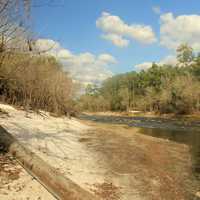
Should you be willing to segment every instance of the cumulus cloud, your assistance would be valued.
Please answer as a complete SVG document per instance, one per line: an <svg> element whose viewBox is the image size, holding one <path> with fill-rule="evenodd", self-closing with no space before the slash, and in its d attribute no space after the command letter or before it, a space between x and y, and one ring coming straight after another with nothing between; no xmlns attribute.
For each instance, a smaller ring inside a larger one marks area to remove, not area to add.
<svg viewBox="0 0 200 200"><path fill-rule="evenodd" d="M36 42L36 47L41 51L51 51L57 49L61 48L60 47L60 44L57 42L53 40L49 39L38 39Z"/></svg>
<svg viewBox="0 0 200 200"><path fill-rule="evenodd" d="M181 15L176 17L171 13L166 13L160 16L161 25L160 30L160 44L170 49L176 49L179 45L183 43L187 43L191 46L192 46L195 51L199 51L200 49L200 15Z"/></svg>
<svg viewBox="0 0 200 200"><path fill-rule="evenodd" d="M99 55L98 59L103 62L108 63L113 63L113 64L117 63L116 59L112 56L109 54L102 54L100 55Z"/></svg>
<svg viewBox="0 0 200 200"><path fill-rule="evenodd" d="M104 33L102 37L107 40L111 41L114 45L121 47L125 47L129 45L130 40L134 40L144 44L150 44L156 41L156 38L154 33L151 27L146 25L134 24L130 25L124 22L120 17L109 14L111 13L103 12L100 18L98 18L96 22L96 26L101 29Z"/></svg>
<svg viewBox="0 0 200 200"><path fill-rule="evenodd" d="M120 35L114 34L105 34L101 36L103 37L102 38L106 40L111 41L115 46L122 47L127 47L129 44L129 40L125 39Z"/></svg>
<svg viewBox="0 0 200 200"><path fill-rule="evenodd" d="M160 6L153 6L152 9L155 14L161 14L161 10Z"/></svg>
<svg viewBox="0 0 200 200"><path fill-rule="evenodd" d="M164 65L162 64L171 65L176 65L178 62L176 56L172 55L170 55L161 60L158 64Z"/></svg>
<svg viewBox="0 0 200 200"><path fill-rule="evenodd" d="M60 49L57 54L57 57L61 59L68 59L74 56L72 54L69 50L65 49Z"/></svg>
<svg viewBox="0 0 200 200"><path fill-rule="evenodd" d="M146 70L150 68L152 66L152 62L142 62L144 63L137 64L135 67L136 71Z"/></svg>
<svg viewBox="0 0 200 200"><path fill-rule="evenodd" d="M163 64L175 66L177 63L177 61L176 56L172 55L168 55L170 56L167 56L158 62L155 62L156 64L161 65L165 65ZM135 66L136 71L146 70L152 67L152 63L154 62L142 62L144 63L138 64Z"/></svg>
<svg viewBox="0 0 200 200"><path fill-rule="evenodd" d="M106 53L98 55L95 55L89 52L79 53L81 54L75 54L73 53L69 50L64 48L57 42L52 40L44 39L40 39L36 41L36 45L38 49L44 51L48 54L54 56L63 64L64 70L68 71L71 75L74 80L83 84L86 85L90 83L94 83L98 84L107 78L112 76L114 74L109 70L109 66L117 63L116 59L111 55Z"/></svg>
<svg viewBox="0 0 200 200"><path fill-rule="evenodd" d="M64 64L65 69L71 73L72 77L73 77L78 81L84 84L92 83L96 83L97 84L101 82L107 78L113 76L112 72L108 69L110 65L116 63L116 59L110 55L108 54L101 54L97 56L92 54L88 52L85 53L83 53L76 55L72 55L74 56L69 59L62 59L62 63Z"/></svg>

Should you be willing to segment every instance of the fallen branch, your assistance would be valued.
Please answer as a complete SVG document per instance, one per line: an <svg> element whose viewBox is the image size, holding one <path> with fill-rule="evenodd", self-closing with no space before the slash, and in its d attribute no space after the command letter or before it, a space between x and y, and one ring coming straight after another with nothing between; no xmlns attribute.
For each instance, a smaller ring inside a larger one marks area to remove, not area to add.
<svg viewBox="0 0 200 200"><path fill-rule="evenodd" d="M49 165L45 162L39 157L28 149L26 148L15 138L2 127L0 125L0 146L3 146L4 150L4 151L9 152L13 155L22 166L51 193L55 197L60 200L97 200L98 198L93 195L76 184L66 177L65 177L61 174L54 168Z"/></svg>

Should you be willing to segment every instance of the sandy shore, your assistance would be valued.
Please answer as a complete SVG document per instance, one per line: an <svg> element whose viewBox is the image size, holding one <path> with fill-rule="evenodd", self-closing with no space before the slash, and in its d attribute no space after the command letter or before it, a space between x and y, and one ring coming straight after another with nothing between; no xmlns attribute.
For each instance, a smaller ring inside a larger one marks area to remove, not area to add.
<svg viewBox="0 0 200 200"><path fill-rule="evenodd" d="M189 122L192 121L199 121L200 119L200 113L188 114L187 115L185 114L180 115L174 114L164 114L152 112L134 111L128 111L130 112L124 111L120 111L122 112L116 111L117 112L110 111L106 111L104 112L83 112L84 114L93 116L115 116L122 117L120 116L127 117L144 117L149 118L147 117L154 118L169 119L177 119L177 118L183 121L185 121L184 120Z"/></svg>
<svg viewBox="0 0 200 200"><path fill-rule="evenodd" d="M95 194L105 200L141 200L145 199L149 200L153 199L157 200L161 199L172 200L188 199L188 195L195 192L196 188L193 185L191 174L191 160L189 152L189 148L185 145L175 143L142 135L137 133L139 129L126 127L115 125L104 125L88 122L81 122L75 119L61 118L57 118L49 115L49 113L41 112L39 115L35 113L27 113L21 110L17 110L12 107L0 104L0 108L9 114L1 114L0 120L0 124L21 141L25 146L29 148L64 175L71 179L83 188ZM42 192L36 186L34 194L39 194ZM21 198L11 193L17 200ZM0 194L3 195L4 190L0 189ZM23 182L19 178L17 181ZM28 194L30 190L25 190ZM36 196L32 196L34 200Z"/></svg>
<svg viewBox="0 0 200 200"><path fill-rule="evenodd" d="M0 154L0 199L3 200L54 200L56 199L42 186L32 177L16 162L12 156Z"/></svg>

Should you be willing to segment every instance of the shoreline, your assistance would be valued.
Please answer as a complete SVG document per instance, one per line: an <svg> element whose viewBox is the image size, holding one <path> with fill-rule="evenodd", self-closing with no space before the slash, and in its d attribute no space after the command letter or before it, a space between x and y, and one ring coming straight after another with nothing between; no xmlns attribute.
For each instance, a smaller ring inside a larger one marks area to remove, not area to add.
<svg viewBox="0 0 200 200"><path fill-rule="evenodd" d="M85 112L87 111L81 113L85 114L90 115L113 116L131 117L148 117L157 118L170 119L174 119L191 120L200 121L200 113L190 114L184 115L186 114L181 115L175 114L158 114L154 112L140 112L140 111L135 113L129 112L123 112L115 111L117 112L112 111L98 112Z"/></svg>
<svg viewBox="0 0 200 200"><path fill-rule="evenodd" d="M106 200L131 199L142 200L156 198L154 199L164 198L168 200L175 199L188 199L188 195L194 194L198 191L191 176L191 159L188 146L165 140L143 135L137 133L139 128L131 128L121 125L101 124L62 117L58 118L52 117L48 113L44 113L44 117L35 113L27 113L7 105L0 106L0 108L7 112L9 115L1 115L0 122L11 133L46 162L57 169L61 173L85 189ZM168 188L166 191L166 184Z"/></svg>

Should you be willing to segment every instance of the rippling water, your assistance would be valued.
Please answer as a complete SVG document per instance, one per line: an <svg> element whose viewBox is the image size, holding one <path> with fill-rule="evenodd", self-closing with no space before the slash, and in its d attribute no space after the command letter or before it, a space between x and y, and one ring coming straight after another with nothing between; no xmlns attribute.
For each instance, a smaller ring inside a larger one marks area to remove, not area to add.
<svg viewBox="0 0 200 200"><path fill-rule="evenodd" d="M140 127L140 133L151 136L161 138L168 139L179 143L183 143L190 146L190 151L192 156L193 166L193 171L195 175L199 180L200 178L200 121L197 121L189 122L178 119L163 119L159 118L137 117L132 117L110 116L101 116L81 115L80 118L94 121L99 122L108 123L121 124L125 124L131 126Z"/></svg>
<svg viewBox="0 0 200 200"><path fill-rule="evenodd" d="M200 132L189 130L168 130L159 128L154 129L146 128L141 128L140 132L143 134L150 135L150 136L162 138L172 140L177 142L186 144L190 146L191 147L190 150L192 156L193 166L193 170L195 175L199 180L200 178Z"/></svg>

